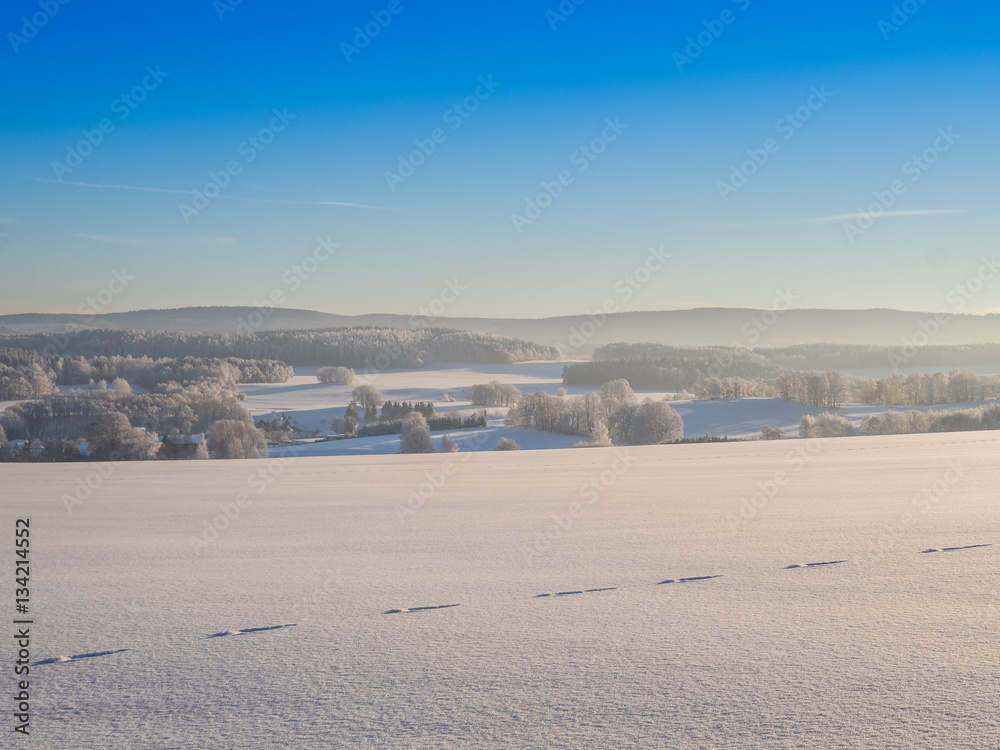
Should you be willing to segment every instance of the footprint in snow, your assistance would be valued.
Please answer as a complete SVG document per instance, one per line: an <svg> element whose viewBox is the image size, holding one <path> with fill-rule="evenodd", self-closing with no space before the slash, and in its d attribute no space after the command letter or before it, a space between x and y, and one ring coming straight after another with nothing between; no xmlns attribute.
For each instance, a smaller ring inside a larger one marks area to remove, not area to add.
<svg viewBox="0 0 1000 750"><path fill-rule="evenodd" d="M582 590L576 590L539 594L534 598L540 598L549 597L574 595L588 593L607 591L616 590L616 587L605 587L603 588L597 588Z"/></svg>
<svg viewBox="0 0 1000 750"><path fill-rule="evenodd" d="M128 651L132 649L117 649L117 650L94 652L81 654L70 656L60 656L36 662L30 666L36 666L57 663L62 663L73 662L89 658L111 655Z"/></svg>
<svg viewBox="0 0 1000 750"><path fill-rule="evenodd" d="M722 577L721 573L720 575L713 575L690 577L675 579L667 579L660 581L658 585L677 583L682 583L700 581Z"/></svg>
<svg viewBox="0 0 1000 750"><path fill-rule="evenodd" d="M801 564L793 564L789 565L784 569L792 569L822 566L840 564L848 561L846 560L835 560L833 561L816 562Z"/></svg>
<svg viewBox="0 0 1000 750"><path fill-rule="evenodd" d="M236 630L230 630L208 635L207 638L214 638L237 635L242 635L257 632L273 630L291 627L295 626L297 624L287 624L272 626L252 628L247 628Z"/></svg>
<svg viewBox="0 0 1000 750"><path fill-rule="evenodd" d="M993 546L990 544L976 544L972 545L938 548L931 548L921 551L925 554L946 551L953 551L970 549Z"/></svg>
<svg viewBox="0 0 1000 750"><path fill-rule="evenodd" d="M450 608L460 606L460 604L448 604L446 605L436 605L416 607L392 609L386 611L383 614L409 613L423 611Z"/></svg>

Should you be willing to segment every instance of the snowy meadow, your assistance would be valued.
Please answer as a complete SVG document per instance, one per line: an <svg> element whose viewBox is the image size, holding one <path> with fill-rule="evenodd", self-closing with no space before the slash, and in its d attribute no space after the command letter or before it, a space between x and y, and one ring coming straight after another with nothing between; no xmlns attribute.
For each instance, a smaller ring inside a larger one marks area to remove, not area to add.
<svg viewBox="0 0 1000 750"><path fill-rule="evenodd" d="M3 466L5 524L30 503L36 572L35 721L46 745L80 748L245 747L524 747L833 748L990 747L997 740L998 582L997 434L981 433L501 453L116 464L93 497L68 509L61 498L90 468L85 465Z"/></svg>

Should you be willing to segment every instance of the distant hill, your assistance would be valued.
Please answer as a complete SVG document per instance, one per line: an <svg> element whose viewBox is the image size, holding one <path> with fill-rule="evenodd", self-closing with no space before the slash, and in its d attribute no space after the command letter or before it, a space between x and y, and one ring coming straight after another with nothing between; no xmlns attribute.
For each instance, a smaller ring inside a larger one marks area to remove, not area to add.
<svg viewBox="0 0 1000 750"><path fill-rule="evenodd" d="M924 334L935 314L882 309L854 310L797 309L779 313L769 327L760 318L766 311L734 308L701 308L692 310L616 313L601 319L583 315L532 319L500 318L441 318L434 321L434 326L516 337L545 345L561 347L568 355L589 355L596 346L617 342L646 342L673 345L731 345L776 347L807 343L868 344L897 346L917 335L917 343L960 344L1000 342L1000 315L950 315L933 338L923 341ZM0 316L0 331L57 331L72 327L203 332L238 331L242 321L260 322L258 330L368 326L414 328L410 316L387 314L348 316L304 310L274 309L265 317L254 307L190 307L177 309L147 310L89 316L66 314L25 314Z"/></svg>

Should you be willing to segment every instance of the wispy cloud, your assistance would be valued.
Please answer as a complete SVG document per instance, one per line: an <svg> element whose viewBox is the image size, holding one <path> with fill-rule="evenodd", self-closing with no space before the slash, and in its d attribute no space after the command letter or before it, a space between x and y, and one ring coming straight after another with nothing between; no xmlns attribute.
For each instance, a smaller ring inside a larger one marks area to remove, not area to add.
<svg viewBox="0 0 1000 750"><path fill-rule="evenodd" d="M877 218L886 217L898 217L944 215L969 213L970 211L962 209L921 209L919 210L907 210L887 211L877 215ZM862 214L854 211L854 213L842 214L783 222L785 224L820 223L824 222L847 221L859 218Z"/></svg>
<svg viewBox="0 0 1000 750"><path fill-rule="evenodd" d="M328 201L311 201L219 195L219 199L238 201L300 205L335 206L392 211L406 211L406 209L369 205L350 202ZM22 178L40 182L51 183L101 189L112 189L185 195L190 196L194 195L194 191L118 184L105 184L89 183L65 180L61 181L47 178L25 176Z"/></svg>
<svg viewBox="0 0 1000 750"><path fill-rule="evenodd" d="M851 213L808 218L732 223L676 224L671 226L675 228L706 229L720 228L735 229L793 226L822 223L849 221L858 219L862 214L855 212ZM906 210L886 211L875 218L949 215L971 213L971 211L963 209L921 209L919 210Z"/></svg>

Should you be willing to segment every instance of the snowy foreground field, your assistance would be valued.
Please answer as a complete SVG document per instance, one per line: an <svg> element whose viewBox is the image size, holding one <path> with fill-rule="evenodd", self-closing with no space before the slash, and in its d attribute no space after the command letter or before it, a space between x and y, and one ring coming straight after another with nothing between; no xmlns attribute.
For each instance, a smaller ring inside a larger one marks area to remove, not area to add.
<svg viewBox="0 0 1000 750"><path fill-rule="evenodd" d="M93 494L68 510L63 497L96 470L95 464L0 466L4 529L30 515L32 547L32 737L17 746L45 748L458 748L995 748L999 746L1000 434L982 432L877 438L500 453L117 464ZM8 532L4 586L13 592L12 546ZM13 695L12 673L5 667L4 693ZM12 639L2 651L13 664Z"/></svg>

